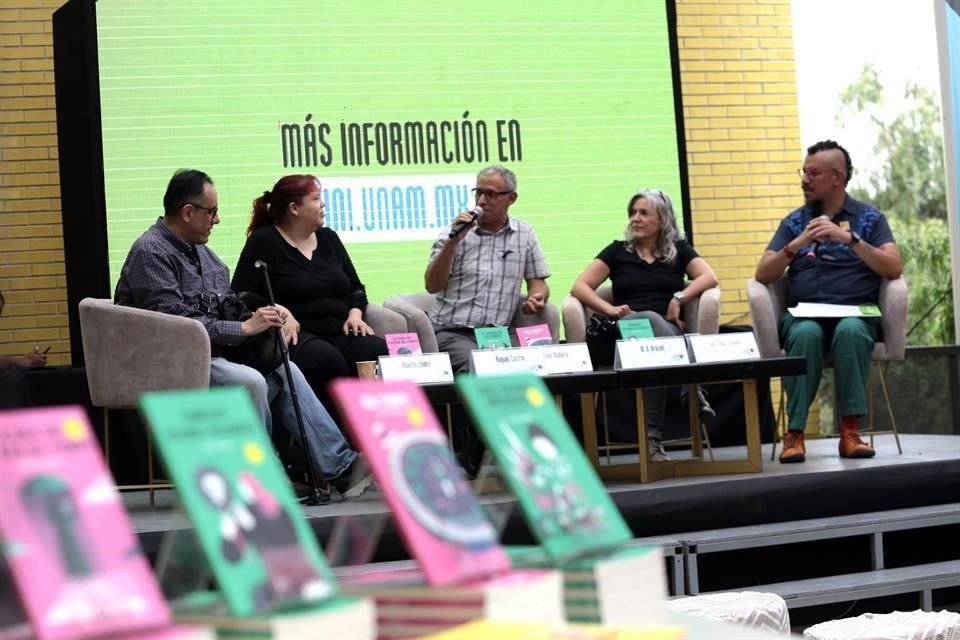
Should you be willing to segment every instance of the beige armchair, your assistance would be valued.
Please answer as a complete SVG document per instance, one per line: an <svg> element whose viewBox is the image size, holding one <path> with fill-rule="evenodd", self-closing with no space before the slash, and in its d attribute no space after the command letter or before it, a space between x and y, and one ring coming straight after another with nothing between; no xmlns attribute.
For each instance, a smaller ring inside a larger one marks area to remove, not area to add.
<svg viewBox="0 0 960 640"><path fill-rule="evenodd" d="M87 380L92 404L104 410L104 445L108 465L110 458L109 409L135 408L141 393L148 391L205 388L209 386L211 353L209 336L201 323L193 319L113 304L109 299L84 298L78 306ZM151 507L156 489L171 487L169 483L158 482L154 475L151 436L147 429L148 481L146 485L122 485L121 490L149 490Z"/></svg>
<svg viewBox="0 0 960 640"><path fill-rule="evenodd" d="M699 298L691 301L683 307L683 316L687 333L717 334L719 330L720 298L720 288L714 287L703 292ZM586 338L586 327L594 312L571 294L563 300L562 315L566 342L583 342ZM613 298L611 285L607 284L596 289L597 294L606 301L612 303Z"/></svg>
<svg viewBox="0 0 960 640"><path fill-rule="evenodd" d="M428 315L434 303L435 294L424 293L406 294L393 296L384 301L384 308L398 313L406 319L406 331L417 332L422 351L426 353L435 353L439 350L433 327ZM558 342L560 337L560 315L556 306L549 302L540 313L529 315L522 312L520 308L523 298L518 295L517 310L511 322L512 327L548 324L553 341Z"/></svg>
<svg viewBox="0 0 960 640"><path fill-rule="evenodd" d="M383 336L390 333L402 333L407 331L407 322L403 315L379 305L372 304L368 304L363 315L364 320L374 331L377 336Z"/></svg>
<svg viewBox="0 0 960 640"><path fill-rule="evenodd" d="M903 453L884 377L886 362L904 360L906 341L908 301L908 288L904 277L882 281L879 294L879 307L881 311L882 339L875 343L872 358L876 366L877 376L887 408L892 432L895 436L898 452ZM762 357L774 357L784 355L779 338L779 320L786 309L790 298L788 281L786 273L775 281L765 285L752 278L747 281L747 296L751 317L759 348ZM868 403L868 428L862 433L873 435L890 432L874 430L873 414ZM778 413L778 437L783 411L783 392L781 387L781 398ZM826 366L832 366L829 357ZM777 447L774 441L774 453Z"/></svg>

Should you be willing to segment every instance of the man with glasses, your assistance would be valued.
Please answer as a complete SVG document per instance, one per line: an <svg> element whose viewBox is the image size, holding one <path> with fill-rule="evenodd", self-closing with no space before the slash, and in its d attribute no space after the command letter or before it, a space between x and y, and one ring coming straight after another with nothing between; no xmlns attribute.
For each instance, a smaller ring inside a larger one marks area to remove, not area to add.
<svg viewBox="0 0 960 640"><path fill-rule="evenodd" d="M853 171L849 153L836 142L826 139L809 147L803 167L799 171L805 204L784 218L756 268L755 279L765 284L775 281L787 270L790 294L789 307L804 302L852 305L877 304L882 280L901 276L903 264L885 216L873 207L850 197L845 190ZM788 398L788 429L780 458L781 463L802 462L805 458L804 433L809 407L816 395L823 367L824 354L829 349L834 355L837 407L841 415L839 455L846 458L868 458L874 456L875 450L862 441L857 432L858 418L866 413L866 386L874 343L879 335L880 319L875 317L799 318L786 311L779 321L780 339L788 355L805 357L807 364L806 375L786 377L784 381Z"/></svg>
<svg viewBox="0 0 960 640"><path fill-rule="evenodd" d="M272 429L271 405L277 410L285 427L297 437L299 432L293 400L282 365L265 374L245 365L233 362L224 357L228 347L236 346L245 338L277 327L287 341L296 340L298 329L294 321L288 322L289 312L281 305L261 307L246 320L225 319L223 309L240 304L231 288L228 269L207 245L213 226L219 223L217 194L210 176L198 170L178 170L171 179L163 199L164 215L133 244L124 263L115 294L116 303L196 319L207 329L211 343L211 385L240 385L248 389L268 432ZM354 465L360 455L349 447L330 415L316 397L297 366L291 362L291 373L298 397L311 457L316 466L345 499L359 496L370 482L369 476L353 478Z"/></svg>
<svg viewBox="0 0 960 640"><path fill-rule="evenodd" d="M471 350L477 349L473 328L488 326L508 326L516 311L522 281L526 282L527 296L520 305L524 313L533 314L542 310L550 294L545 280L550 274L535 232L529 224L508 215L508 209L517 199L517 181L513 172L501 166L490 166L479 172L474 193L480 212L463 212L456 217L450 229L444 229L433 246L425 275L426 290L437 295L430 317L435 330L439 349L448 352L455 372L467 372Z"/></svg>

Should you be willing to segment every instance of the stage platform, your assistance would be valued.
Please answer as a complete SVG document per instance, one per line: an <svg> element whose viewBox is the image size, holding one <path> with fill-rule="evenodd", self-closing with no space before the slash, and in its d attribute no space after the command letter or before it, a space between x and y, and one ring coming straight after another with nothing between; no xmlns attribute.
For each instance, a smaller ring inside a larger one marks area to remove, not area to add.
<svg viewBox="0 0 960 640"><path fill-rule="evenodd" d="M902 435L903 455L898 454L892 434L876 437L877 458L865 460L847 460L837 457L837 440L832 438L808 440L806 463L785 465L769 460L771 444L763 445L764 467L759 473L673 478L647 484L631 483L608 483L609 491L637 537L663 536L708 529L753 525L947 503L960 501L960 436ZM175 504L172 491L158 491L156 508L149 508L145 491L123 494L135 528L147 553L155 553L164 534L188 526ZM386 511L375 493L369 493L358 501L303 508L322 542L326 542L337 517L346 514L372 514ZM517 510L510 513L503 536L504 543L515 544L531 543L530 533ZM405 559L405 551L389 524L377 556L381 560ZM745 447L715 448L717 459L744 457ZM483 494L483 501L502 504L514 502L508 495L496 492ZM671 456L682 457L683 452L671 452Z"/></svg>

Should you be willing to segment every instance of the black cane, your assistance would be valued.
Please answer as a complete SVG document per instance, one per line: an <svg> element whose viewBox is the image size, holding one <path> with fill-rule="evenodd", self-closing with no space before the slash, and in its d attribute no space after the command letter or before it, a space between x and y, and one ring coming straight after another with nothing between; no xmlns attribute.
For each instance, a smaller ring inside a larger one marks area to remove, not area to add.
<svg viewBox="0 0 960 640"><path fill-rule="evenodd" d="M326 480L319 471L315 469L314 463L306 436L306 431L291 370L288 346L282 335L282 331L278 327L275 332L275 337L279 344L281 350L284 368L289 386L289 391L295 412L301 441L307 462L307 470L313 494L302 499L301 503L310 506L329 503L329 497L320 491L319 484L320 479ZM271 282L268 271L269 267L267 263L261 260L256 260L254 266L262 271L267 291L270 306L276 306Z"/></svg>

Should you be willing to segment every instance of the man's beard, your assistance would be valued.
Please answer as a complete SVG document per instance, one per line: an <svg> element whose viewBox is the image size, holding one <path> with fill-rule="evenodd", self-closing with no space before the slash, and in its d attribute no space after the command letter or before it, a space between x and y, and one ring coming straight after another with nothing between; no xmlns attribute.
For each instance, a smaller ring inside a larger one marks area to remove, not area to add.
<svg viewBox="0 0 960 640"><path fill-rule="evenodd" d="M815 213L822 213L824 204L823 200L818 198L812 197L808 197L808 193L812 194L812 190L811 192L804 191L805 205Z"/></svg>

